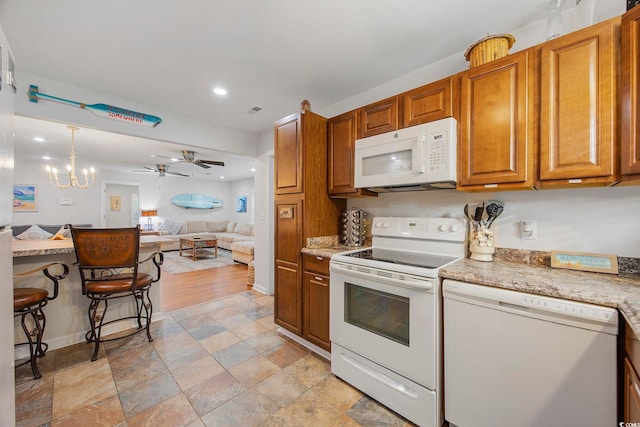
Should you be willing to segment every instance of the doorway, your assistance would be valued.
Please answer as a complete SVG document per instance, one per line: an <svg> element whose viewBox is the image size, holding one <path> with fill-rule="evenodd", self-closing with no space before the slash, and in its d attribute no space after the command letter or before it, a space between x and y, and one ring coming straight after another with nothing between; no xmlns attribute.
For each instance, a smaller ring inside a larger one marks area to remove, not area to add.
<svg viewBox="0 0 640 427"><path fill-rule="evenodd" d="M104 196L103 207L103 226L107 228L122 227L131 227L136 226L139 222L140 215L139 198L139 186L134 184L104 183L104 187L103 192Z"/></svg>

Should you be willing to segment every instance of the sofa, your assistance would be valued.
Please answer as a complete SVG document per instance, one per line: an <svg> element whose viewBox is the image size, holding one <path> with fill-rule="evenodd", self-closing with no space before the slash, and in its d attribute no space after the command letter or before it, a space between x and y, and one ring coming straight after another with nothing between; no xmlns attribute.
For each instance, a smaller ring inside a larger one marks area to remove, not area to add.
<svg viewBox="0 0 640 427"><path fill-rule="evenodd" d="M232 251L232 258L236 261L248 264L253 260L253 249L254 243L253 224L231 221L188 221L184 223L178 223L170 220L166 220L160 224L158 230L159 234L164 237L172 240L172 243L163 243L161 246L162 251L179 250L181 237L189 237L216 238L218 247ZM235 243L243 243L236 245L234 246Z"/></svg>

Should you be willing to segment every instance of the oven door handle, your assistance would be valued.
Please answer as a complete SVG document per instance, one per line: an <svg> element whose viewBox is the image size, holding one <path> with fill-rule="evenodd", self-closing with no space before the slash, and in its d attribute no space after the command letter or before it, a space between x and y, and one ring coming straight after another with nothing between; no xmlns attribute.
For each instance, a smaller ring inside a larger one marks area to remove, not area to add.
<svg viewBox="0 0 640 427"><path fill-rule="evenodd" d="M371 377L396 391L414 399L419 397L418 393L414 390L407 386L375 370L370 368L356 360L340 352L340 357L347 363Z"/></svg>
<svg viewBox="0 0 640 427"><path fill-rule="evenodd" d="M386 284L392 284L401 287L412 289L429 290L433 290L433 281L429 280L409 279L398 279L386 276L363 272L346 268L336 264L331 264L330 269L337 272L348 275L382 282Z"/></svg>

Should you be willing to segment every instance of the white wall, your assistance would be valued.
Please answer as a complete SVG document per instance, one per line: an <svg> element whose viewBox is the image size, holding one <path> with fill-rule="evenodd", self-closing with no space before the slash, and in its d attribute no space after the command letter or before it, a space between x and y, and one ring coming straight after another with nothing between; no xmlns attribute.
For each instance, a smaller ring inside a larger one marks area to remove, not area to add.
<svg viewBox="0 0 640 427"><path fill-rule="evenodd" d="M10 248L10 238L7 234L11 231L5 231L0 238L0 280L2 284L0 288L0 426L14 426L15 420L14 352L14 337L12 307L12 259ZM7 83L6 78L8 74L8 60L11 50L7 39L1 26L0 28L0 46L2 50L0 55L2 83L0 94L0 225L10 224L12 220L12 207L13 153L14 141L11 121L13 116L15 96ZM15 67L20 67L18 62Z"/></svg>
<svg viewBox="0 0 640 427"><path fill-rule="evenodd" d="M230 220L235 217L235 198L232 192L233 182L201 180L185 177L171 176L159 177L155 174L119 173L107 170L96 171L97 184L87 189L59 189L50 185L47 180L47 175L42 164L36 164L17 162L14 175L16 184L34 184L38 186L39 212L15 212L14 217L14 224L21 225L38 223L42 224L89 223L99 227L103 223L102 212L104 203L105 211L109 209L109 199L101 194L101 183L129 185L139 185L140 210L157 209L159 216L153 218L154 230L163 219L169 219L179 222L190 220L205 220L209 221ZM212 210L188 209L181 208L170 203L169 198L182 193L205 194L222 200L223 206ZM239 188L251 194L250 180L243 180ZM73 204L69 206L59 204L60 199L71 199ZM146 219L141 219L140 224L146 224Z"/></svg>

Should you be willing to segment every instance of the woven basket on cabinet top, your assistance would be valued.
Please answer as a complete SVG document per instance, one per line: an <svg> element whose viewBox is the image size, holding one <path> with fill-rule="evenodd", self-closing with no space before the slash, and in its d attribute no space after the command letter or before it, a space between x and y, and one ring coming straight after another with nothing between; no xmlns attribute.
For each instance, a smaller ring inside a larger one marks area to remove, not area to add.
<svg viewBox="0 0 640 427"><path fill-rule="evenodd" d="M509 50L515 42L515 38L511 35L507 34L490 35L477 41L468 48L464 55L466 60L470 62L470 67L481 65L503 57L507 56Z"/></svg>

